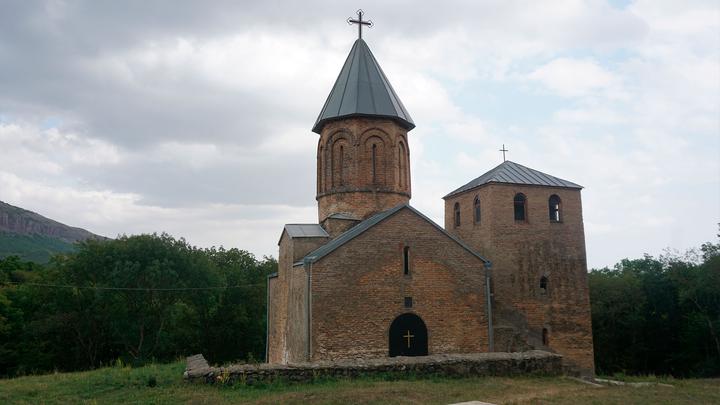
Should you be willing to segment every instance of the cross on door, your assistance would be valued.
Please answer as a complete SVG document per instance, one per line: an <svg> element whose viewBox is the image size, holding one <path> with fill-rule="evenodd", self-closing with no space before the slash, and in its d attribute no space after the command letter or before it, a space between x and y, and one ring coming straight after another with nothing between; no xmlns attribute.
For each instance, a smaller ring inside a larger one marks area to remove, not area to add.
<svg viewBox="0 0 720 405"><path fill-rule="evenodd" d="M411 331L407 330L406 335L402 336L407 339L407 347L410 348L411 338L415 337L414 335L410 334L410 332Z"/></svg>

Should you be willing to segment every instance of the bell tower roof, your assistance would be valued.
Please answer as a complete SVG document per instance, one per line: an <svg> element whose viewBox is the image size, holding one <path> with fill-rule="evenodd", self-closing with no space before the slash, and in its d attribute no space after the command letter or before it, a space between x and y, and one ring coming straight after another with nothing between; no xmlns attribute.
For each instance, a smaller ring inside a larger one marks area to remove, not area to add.
<svg viewBox="0 0 720 405"><path fill-rule="evenodd" d="M396 93L364 40L359 38L355 42L329 95L311 131L319 134L326 123L333 120L354 117L389 118L408 130L414 129L415 124Z"/></svg>

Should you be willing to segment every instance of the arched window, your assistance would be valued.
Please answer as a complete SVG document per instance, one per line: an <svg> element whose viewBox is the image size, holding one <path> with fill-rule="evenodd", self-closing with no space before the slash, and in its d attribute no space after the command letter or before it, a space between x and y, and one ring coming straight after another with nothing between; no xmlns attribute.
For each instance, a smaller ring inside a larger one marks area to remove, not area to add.
<svg viewBox="0 0 720 405"><path fill-rule="evenodd" d="M548 279L546 276L542 276L540 280L540 291L542 295L547 294L548 288Z"/></svg>
<svg viewBox="0 0 720 405"><path fill-rule="evenodd" d="M517 193L514 198L514 217L516 221L527 221L527 204L525 195L521 193Z"/></svg>
<svg viewBox="0 0 720 405"><path fill-rule="evenodd" d="M456 202L454 206L454 225L455 227L459 227L461 223L460 210L460 206L459 202Z"/></svg>
<svg viewBox="0 0 720 405"><path fill-rule="evenodd" d="M398 181L400 189L406 189L408 185L407 172L406 152L405 145L400 141L398 151Z"/></svg>
<svg viewBox="0 0 720 405"><path fill-rule="evenodd" d="M358 172L361 177L359 180L370 185L377 186L385 186L387 174L387 159L385 147L385 142L380 135L371 135L363 141L363 146L360 152L360 171Z"/></svg>
<svg viewBox="0 0 720 405"><path fill-rule="evenodd" d="M476 196L473 203L474 221L475 224L480 223L481 217L481 212L480 201L479 196Z"/></svg>
<svg viewBox="0 0 720 405"><path fill-rule="evenodd" d="M561 222L561 201L560 197L556 195L552 195L549 199L549 218L551 222Z"/></svg>
<svg viewBox="0 0 720 405"><path fill-rule="evenodd" d="M548 346L549 342L549 333L547 329L548 328L543 328L542 331L542 343L544 346Z"/></svg>
<svg viewBox="0 0 720 405"><path fill-rule="evenodd" d="M325 163L325 170L329 177L325 182L326 189L341 187L347 185L348 181L349 168L349 164L351 164L349 144L347 139L340 137L327 146L326 152L328 159Z"/></svg>

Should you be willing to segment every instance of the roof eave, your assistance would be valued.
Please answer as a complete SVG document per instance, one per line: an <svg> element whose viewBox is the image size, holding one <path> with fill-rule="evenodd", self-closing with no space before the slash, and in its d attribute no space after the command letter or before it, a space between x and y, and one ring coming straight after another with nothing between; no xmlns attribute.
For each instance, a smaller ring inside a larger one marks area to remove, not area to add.
<svg viewBox="0 0 720 405"><path fill-rule="evenodd" d="M398 116L370 114L366 113L353 113L340 116L319 119L313 127L311 131L321 135L322 128L329 122L352 118L363 118L384 119L388 119L394 121L399 125L408 131L414 129L416 125L411 121L409 121Z"/></svg>
<svg viewBox="0 0 720 405"><path fill-rule="evenodd" d="M515 183L505 182L491 181L463 190L457 190L450 193L441 198L445 200L450 197L468 192L475 190L484 186L496 184L505 185L511 185L528 186L550 188L557 188L570 189L581 190L585 188L581 185L573 186L545 185L535 184L531 184Z"/></svg>

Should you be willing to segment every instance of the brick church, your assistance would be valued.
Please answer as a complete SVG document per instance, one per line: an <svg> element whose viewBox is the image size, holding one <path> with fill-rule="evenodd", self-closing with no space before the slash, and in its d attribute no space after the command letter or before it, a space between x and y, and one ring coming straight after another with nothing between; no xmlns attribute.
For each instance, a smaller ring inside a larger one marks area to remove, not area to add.
<svg viewBox="0 0 720 405"><path fill-rule="evenodd" d="M410 205L411 183L408 135L415 125L363 38L355 42L312 130L319 135L317 150L317 181L318 223L285 225L279 240L279 269L268 278L267 362L288 363L325 360L539 349L563 354L567 370L592 375L594 364L580 185L507 161L445 196L445 227L441 227Z"/></svg>

